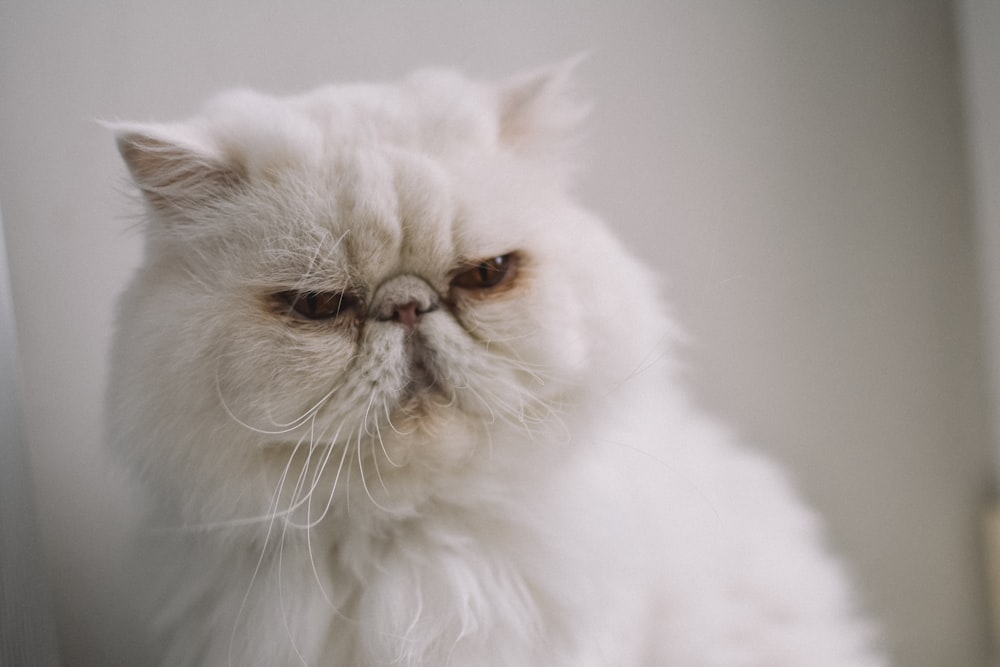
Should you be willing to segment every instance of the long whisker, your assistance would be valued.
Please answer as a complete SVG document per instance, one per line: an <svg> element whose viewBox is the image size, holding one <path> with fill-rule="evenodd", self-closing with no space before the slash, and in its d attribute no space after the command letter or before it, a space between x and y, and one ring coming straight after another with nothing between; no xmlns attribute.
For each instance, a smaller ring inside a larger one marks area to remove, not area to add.
<svg viewBox="0 0 1000 667"><path fill-rule="evenodd" d="M286 516L290 517L292 512L301 508L303 504L307 504L307 514L311 506L312 498L320 482L322 474L332 454L333 448L342 427L342 422L321 457L313 472L312 480L308 490L300 500L296 500L312 463L312 456L319 444L318 439L312 439L310 450L303 465L300 475L300 485L296 487L296 493L293 497L293 503L289 506ZM288 518L287 522L294 527L301 526Z"/></svg>
<svg viewBox="0 0 1000 667"><path fill-rule="evenodd" d="M309 429L308 433L309 439L309 446L305 460L302 465L295 486L292 491L289 507L286 510L286 516L296 504L303 488L316 446L315 431L315 417L309 423ZM294 458L295 450L290 457Z"/></svg>
<svg viewBox="0 0 1000 667"><path fill-rule="evenodd" d="M285 602L283 586L283 560L285 541L289 522L285 522L283 527L279 544L277 567L277 580L279 604L282 620L286 634L292 649L299 661L304 667L308 667L308 662L302 654L298 646L289 623L288 612Z"/></svg>
<svg viewBox="0 0 1000 667"><path fill-rule="evenodd" d="M381 474L380 468L378 464L378 458L377 453L375 450L375 441L371 439L371 446L370 444L372 462L376 472L376 475L381 486L388 496L388 489ZM384 443L382 443L382 449L385 451ZM379 440L381 443L381 437L379 432ZM378 427L376 422L376 429L378 432Z"/></svg>
<svg viewBox="0 0 1000 667"><path fill-rule="evenodd" d="M412 434L415 430L414 428L409 431L401 431L394 425L390 414L388 402L383 400L383 410L386 418L386 422L395 433L402 436L407 436Z"/></svg>
<svg viewBox="0 0 1000 667"><path fill-rule="evenodd" d="M234 414L226 401L221 389L221 381L217 370L215 380L216 392L223 409L230 418L241 426L253 432L265 435L279 435L293 431L300 427L320 410L325 403L344 385L340 384L326 393L300 416L287 423L274 423L278 428L274 430L263 429L247 423Z"/></svg>
<svg viewBox="0 0 1000 667"><path fill-rule="evenodd" d="M476 390L469 384L463 387L463 389L470 392L486 409L490 414L490 419L489 423L493 424L497 422L497 414L487 400Z"/></svg>
<svg viewBox="0 0 1000 667"><path fill-rule="evenodd" d="M361 442L362 432L359 430L357 442L357 459L359 467L359 476L366 494L369 499L375 507L387 513L395 513L391 510L383 506L376 501L369 488L363 466L363 460Z"/></svg>
<svg viewBox="0 0 1000 667"><path fill-rule="evenodd" d="M340 463L337 467L337 472L334 477L330 492L322 512L316 520L311 519L312 498L320 482L320 477L326 468L343 427L343 423L341 423L329 444L317 469L313 474L313 481L308 494L304 500L307 506L306 513L306 524L299 523L289 520L291 526L304 530L310 530L322 523L333 504L333 496L337 489L337 484L340 480L340 473L344 466L344 460L347 456L348 446L344 445L344 452L340 458Z"/></svg>
<svg viewBox="0 0 1000 667"><path fill-rule="evenodd" d="M297 528L309 530L320 524L326 517L332 505L335 493L340 480L344 465L350 448L349 443L345 442L342 455L323 511L319 517L304 525L292 524ZM337 436L340 432L339 428L330 445L329 451L332 451Z"/></svg>
<svg viewBox="0 0 1000 667"><path fill-rule="evenodd" d="M198 532L226 528L235 528L267 522L285 516L299 506L292 506L285 510L277 511L280 495L296 455L306 438L307 434L303 434L290 453L288 460L279 476L278 483L269 503L267 513L261 515L194 524L187 524L177 527L165 529L170 532Z"/></svg>
<svg viewBox="0 0 1000 667"><path fill-rule="evenodd" d="M445 403L439 403L432 400L433 404L437 407L446 409L453 407L457 404L458 397L453 384L451 392L451 397L449 401Z"/></svg>
<svg viewBox="0 0 1000 667"><path fill-rule="evenodd" d="M657 346L650 348L640 362L625 376L610 386L605 393L606 396L612 394L635 378L664 363L664 360L670 356L669 345L664 345L664 341L669 341L668 336L663 336Z"/></svg>
<svg viewBox="0 0 1000 667"><path fill-rule="evenodd" d="M382 452L386 459L393 467L398 468L402 467L402 464L395 462L391 457L388 452L384 442L378 420L375 420L375 426L377 439L381 446ZM391 420L388 419L388 408L386 405L386 412L388 422L391 428L392 426ZM404 435L394 428L392 429L400 435ZM378 470L377 465L376 461L376 470ZM379 475L380 479L381 482L381 475Z"/></svg>
<svg viewBox="0 0 1000 667"><path fill-rule="evenodd" d="M377 394L377 391L373 391L371 397L365 410L364 416L362 422L362 427L367 435L372 435L369 424L370 424L370 417L371 409L374 403L375 398Z"/></svg>
<svg viewBox="0 0 1000 667"><path fill-rule="evenodd" d="M305 434L296 444L281 474L269 507L271 511L264 538L261 546L260 553L233 623L228 649L227 662L232 667L233 663L233 652L235 644L236 634L240 621L244 614L252 591L260 572L267 553L267 549L278 513L276 511L287 475L297 452L305 438Z"/></svg>

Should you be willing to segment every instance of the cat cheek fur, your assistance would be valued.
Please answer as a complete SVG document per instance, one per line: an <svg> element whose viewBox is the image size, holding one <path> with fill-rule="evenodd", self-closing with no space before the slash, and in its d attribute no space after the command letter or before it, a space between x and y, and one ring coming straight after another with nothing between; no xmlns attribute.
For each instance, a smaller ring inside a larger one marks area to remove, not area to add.
<svg viewBox="0 0 1000 667"><path fill-rule="evenodd" d="M521 74L494 87L440 70L421 72L398 84L329 87L285 100L244 91L222 95L187 123L116 125L118 147L146 206L146 259L119 303L107 405L108 450L142 482L149 511L136 561L150 649L135 664L177 666L374 665L510 667L883 666L840 566L823 548L821 532L780 471L695 410L678 382L671 347L679 335L657 302L655 281L598 218L576 206L570 195L578 125L587 111L573 92L572 63ZM506 254L518 256L517 274L497 290L450 284L456 272ZM356 305L342 316L314 319L289 313L288 293L350 294Z"/></svg>

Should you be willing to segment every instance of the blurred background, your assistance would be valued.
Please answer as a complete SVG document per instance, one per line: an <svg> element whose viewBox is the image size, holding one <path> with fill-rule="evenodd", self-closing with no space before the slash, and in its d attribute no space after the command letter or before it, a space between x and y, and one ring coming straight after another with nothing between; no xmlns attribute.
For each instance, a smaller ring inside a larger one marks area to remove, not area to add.
<svg viewBox="0 0 1000 667"><path fill-rule="evenodd" d="M328 82L397 78L422 65L448 65L490 80L587 51L578 78L594 107L581 194L660 273L674 310L693 340L683 352L690 382L702 405L793 469L804 495L827 517L832 542L850 563L869 610L882 620L895 664L902 667L984 666L990 663L988 588L981 519L995 495L997 411L992 408L1000 307L1000 185L998 118L1000 2L911 0L685 0L626 2L509 0L505 2L182 0L154 4L125 0L1 0L0 5L0 191L13 309L3 322L3 451L27 444L32 476L15 475L19 459L5 457L4 502L34 491L34 506L4 515L3 557L9 579L15 548L32 542L9 537L12 520L37 529L45 560L34 559L50 597L28 591L38 614L51 602L63 665L109 665L98 640L107 630L101 594L128 510L123 494L101 465L101 405L114 300L139 261L140 243L123 193L124 173L111 138L96 119L171 120L186 117L218 89L242 84L275 93L294 93ZM31 611L14 605L11 589L0 586L7 619Z"/></svg>

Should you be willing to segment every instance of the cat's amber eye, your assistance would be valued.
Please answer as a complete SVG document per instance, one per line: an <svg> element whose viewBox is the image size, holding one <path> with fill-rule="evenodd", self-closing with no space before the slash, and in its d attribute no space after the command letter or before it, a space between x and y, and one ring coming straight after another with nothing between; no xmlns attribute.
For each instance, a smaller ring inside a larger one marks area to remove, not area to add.
<svg viewBox="0 0 1000 667"><path fill-rule="evenodd" d="M358 298L343 292L289 291L275 293L274 298L281 304L288 307L288 314L311 320L324 320L334 318L355 308L359 302Z"/></svg>
<svg viewBox="0 0 1000 667"><path fill-rule="evenodd" d="M470 290L482 290L496 288L506 284L513 278L516 273L518 263L516 253L511 253L482 260L463 269L452 278L451 285L458 288Z"/></svg>

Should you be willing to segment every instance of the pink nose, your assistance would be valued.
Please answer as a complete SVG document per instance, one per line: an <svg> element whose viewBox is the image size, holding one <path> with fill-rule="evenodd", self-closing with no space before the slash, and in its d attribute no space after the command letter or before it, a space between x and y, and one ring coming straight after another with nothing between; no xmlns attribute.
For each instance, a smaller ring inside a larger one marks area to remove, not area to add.
<svg viewBox="0 0 1000 667"><path fill-rule="evenodd" d="M394 306L391 320L399 322L407 328L414 328L418 322L419 318L423 311L418 310L419 304L414 301L403 304Z"/></svg>
<svg viewBox="0 0 1000 667"><path fill-rule="evenodd" d="M409 330L416 329L423 315L440 308L440 299L435 290L422 279L413 275L401 275L390 279L379 287L372 299L369 313L372 318L381 322L398 322Z"/></svg>

